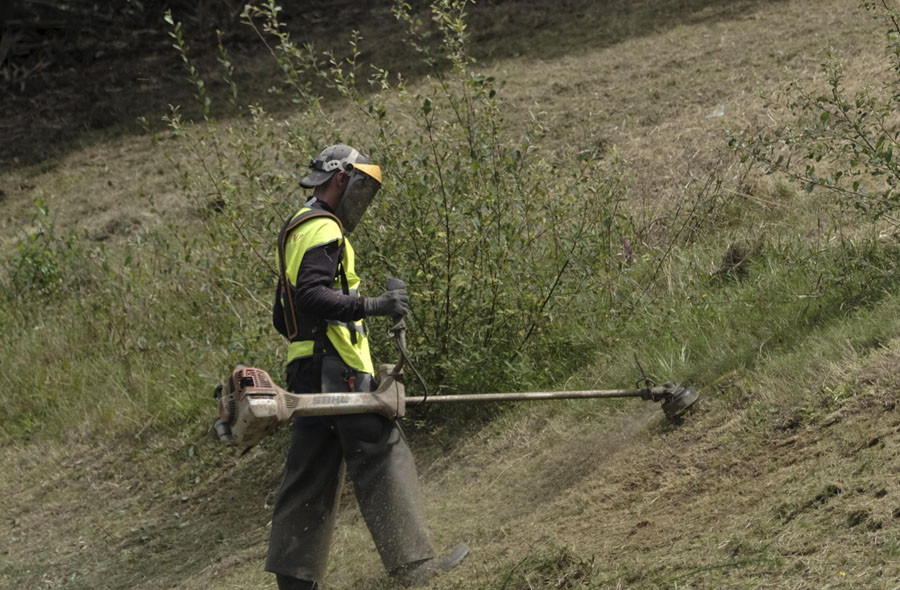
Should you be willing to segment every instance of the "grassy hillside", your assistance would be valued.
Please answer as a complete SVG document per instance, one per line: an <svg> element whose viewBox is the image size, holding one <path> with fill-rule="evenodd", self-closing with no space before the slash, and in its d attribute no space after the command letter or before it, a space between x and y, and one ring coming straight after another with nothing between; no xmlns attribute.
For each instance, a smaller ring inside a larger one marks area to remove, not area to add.
<svg viewBox="0 0 900 590"><path fill-rule="evenodd" d="M756 128L786 114L769 103L791 81L828 91L820 65L829 46L844 58L845 84L852 89L890 78L882 23L844 1L692 2L566 2L563 10L548 11L539 3L490 2L471 7L468 27L477 73L496 77L508 133L518 138L535 115L542 129L534 176L554 187L564 163L584 162L583 187L607 186L620 202L605 258L597 258L589 296L573 296L553 310L530 346L547 358L495 368L498 374L531 371L512 387L539 383L557 388L630 385L639 375L635 357L653 377L695 383L704 397L682 425L666 425L657 406L646 403L561 402L518 405L492 415L473 410L413 415L408 427L424 484L433 539L443 548L463 539L473 550L462 567L434 583L436 589L739 588L900 588L900 443L897 233L890 215L873 223L822 190L808 193L783 176L751 172L727 147L728 130ZM244 456L211 440L211 386L238 359L270 368L276 376L283 348L266 324L270 283L239 240L214 249L203 233L226 217L186 146L207 129L250 129L254 120L246 117L170 130L85 136L62 155L0 173L4 213L0 235L7 259L0 353L8 369L2 409L0 586L11 588L274 588L274 579L262 571L271 509L288 438L283 430ZM390 588L350 492L345 494L330 564L330 589ZM362 26L362 56L405 73L408 96L427 95L431 78L401 42L386 8ZM247 53L240 81L254 93L268 57ZM285 134L304 117L275 98L266 104ZM398 168L384 199L393 204L416 188ZM260 207L290 209L300 195L286 185ZM339 121L357 118L349 101L330 96L326 111ZM226 282L213 279L225 261L253 261ZM471 354L472 374L490 370L496 356ZM297 162L279 160L271 177L291 179ZM413 356L430 354L434 342L414 339ZM312 35L326 41L335 31L323 23ZM385 266L374 262L370 282L380 283ZM402 97L386 100L390 112L402 112ZM426 307L427 293L422 286L412 305ZM564 320L567 308L579 310L576 321ZM380 236L374 220L366 236Z"/></svg>

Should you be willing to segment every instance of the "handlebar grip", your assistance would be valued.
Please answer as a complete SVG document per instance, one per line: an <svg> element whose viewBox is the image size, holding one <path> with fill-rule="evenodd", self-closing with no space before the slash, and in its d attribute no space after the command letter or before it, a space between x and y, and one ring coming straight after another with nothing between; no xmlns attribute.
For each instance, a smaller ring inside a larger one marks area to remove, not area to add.
<svg viewBox="0 0 900 590"><path fill-rule="evenodd" d="M386 286L387 290L393 290L405 288L405 283L400 279L391 277L387 279Z"/></svg>
<svg viewBox="0 0 900 590"><path fill-rule="evenodd" d="M405 344L405 334L406 324L402 315L398 315L391 318L394 324L392 331L400 333L404 346ZM406 285L400 278L391 277L386 280L386 286L387 290L403 289Z"/></svg>
<svg viewBox="0 0 900 590"><path fill-rule="evenodd" d="M402 374L404 364L406 360L406 323L403 315L392 316L393 326L391 330L401 355L398 364L393 368L396 375ZM389 277L386 282L386 286L387 290L405 289L405 283L400 279L393 277Z"/></svg>

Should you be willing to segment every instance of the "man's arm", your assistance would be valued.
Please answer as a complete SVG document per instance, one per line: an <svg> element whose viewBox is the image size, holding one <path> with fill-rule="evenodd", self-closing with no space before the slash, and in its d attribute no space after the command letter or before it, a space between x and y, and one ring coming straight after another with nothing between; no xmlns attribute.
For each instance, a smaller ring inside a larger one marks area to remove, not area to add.
<svg viewBox="0 0 900 590"><path fill-rule="evenodd" d="M309 249L304 253L297 273L295 302L299 313L315 315L325 319L347 322L354 321L364 317L364 299L355 295L345 295L341 292L332 288L338 267L340 251L339 242L335 240Z"/></svg>

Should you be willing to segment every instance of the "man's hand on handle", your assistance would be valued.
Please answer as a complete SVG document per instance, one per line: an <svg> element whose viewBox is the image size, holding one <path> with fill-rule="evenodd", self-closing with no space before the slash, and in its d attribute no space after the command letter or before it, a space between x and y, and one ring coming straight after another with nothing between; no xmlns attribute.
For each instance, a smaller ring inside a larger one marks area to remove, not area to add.
<svg viewBox="0 0 900 590"><path fill-rule="evenodd" d="M405 286L399 288L386 290L383 294L376 297L370 297L365 299L364 304L365 315L368 317L375 316L403 316L407 313L409 305L409 298Z"/></svg>

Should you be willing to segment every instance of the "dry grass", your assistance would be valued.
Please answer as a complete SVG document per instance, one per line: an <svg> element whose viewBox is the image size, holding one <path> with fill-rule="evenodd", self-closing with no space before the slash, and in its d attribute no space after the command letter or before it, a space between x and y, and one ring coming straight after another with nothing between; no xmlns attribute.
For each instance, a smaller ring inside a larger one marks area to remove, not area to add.
<svg viewBox="0 0 900 590"><path fill-rule="evenodd" d="M463 567L439 580L433 588L689 588L753 587L764 588L896 588L900 577L900 486L894 476L900 469L900 404L895 367L900 357L900 340L864 358L841 384L851 387L834 412L800 424L760 415L752 403L740 409L709 396L680 428L665 427L656 407L635 402L615 408L596 402L579 416L548 404L524 409L480 430L445 455L428 454L422 469L434 539L442 547L463 539L475 549ZM233 588L269 586L271 581L260 569L284 436L242 458L216 447L208 438L180 446L160 441L123 459L115 445L104 448L31 447L4 451L6 516L0 526L6 547L0 581L38 588ZM329 578L331 588L389 588L353 500L345 496Z"/></svg>

